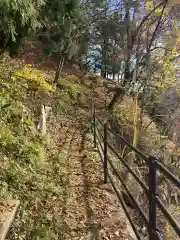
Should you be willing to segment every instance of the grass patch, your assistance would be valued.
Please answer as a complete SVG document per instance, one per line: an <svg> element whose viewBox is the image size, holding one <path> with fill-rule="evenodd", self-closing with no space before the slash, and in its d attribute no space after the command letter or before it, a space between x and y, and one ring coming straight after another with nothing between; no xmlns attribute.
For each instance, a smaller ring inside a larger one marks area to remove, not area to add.
<svg viewBox="0 0 180 240"><path fill-rule="evenodd" d="M14 239L17 234L19 239L26 237L26 239L49 239L56 239L61 231L61 226L59 226L60 213L58 209L62 207L65 190L63 175L63 171L65 164L66 156L66 152L54 152L51 163L50 161L48 165L38 166L30 164L21 165L21 163L9 158L6 159L6 164L0 167L1 173L3 173L0 178L0 196L4 198L17 198L21 200L20 210L19 211L15 221L9 233L8 239ZM23 226L20 228L17 226Z"/></svg>
<svg viewBox="0 0 180 240"><path fill-rule="evenodd" d="M65 76L65 78L60 78L58 81L58 82L57 86L61 89L64 89L62 90L66 92L73 98L77 98L75 97L79 96L77 95L82 93L85 92L86 88L81 84L79 79L76 76L72 75L67 75L69 76Z"/></svg>

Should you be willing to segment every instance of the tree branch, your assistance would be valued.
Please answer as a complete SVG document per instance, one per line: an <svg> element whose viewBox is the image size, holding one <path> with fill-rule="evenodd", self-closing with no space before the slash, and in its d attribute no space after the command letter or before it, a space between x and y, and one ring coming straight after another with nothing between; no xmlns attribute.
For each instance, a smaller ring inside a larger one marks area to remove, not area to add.
<svg viewBox="0 0 180 240"><path fill-rule="evenodd" d="M164 13L168 0L165 0L161 14L157 25L154 32L153 33L150 44L149 43L148 52L150 50L156 35L156 33L158 29L161 22L162 17Z"/></svg>
<svg viewBox="0 0 180 240"><path fill-rule="evenodd" d="M160 3L151 11L146 15L137 28L135 32L136 32L136 36L143 25L146 21L152 14L153 13L160 7L165 3L163 2L167 3L167 0L164 1Z"/></svg>

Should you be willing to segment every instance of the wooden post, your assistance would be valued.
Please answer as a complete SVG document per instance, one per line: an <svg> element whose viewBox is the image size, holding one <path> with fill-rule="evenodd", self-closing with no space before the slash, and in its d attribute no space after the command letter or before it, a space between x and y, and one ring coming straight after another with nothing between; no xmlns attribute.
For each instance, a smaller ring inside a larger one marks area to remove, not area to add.
<svg viewBox="0 0 180 240"><path fill-rule="evenodd" d="M155 239L156 229L156 202L155 198L156 194L156 186L157 188L156 179L156 165L155 158L152 156L150 156L149 159L149 230L148 228L149 236L149 240L153 240Z"/></svg>
<svg viewBox="0 0 180 240"><path fill-rule="evenodd" d="M95 111L95 107L93 110L93 127L94 141L94 147L95 149L97 145L96 138L96 122Z"/></svg>
<svg viewBox="0 0 180 240"><path fill-rule="evenodd" d="M107 174L108 169L107 166L107 156L108 158L107 153L107 123L105 123L104 126L104 154L103 152L104 158L104 183L107 183L107 177L108 179Z"/></svg>

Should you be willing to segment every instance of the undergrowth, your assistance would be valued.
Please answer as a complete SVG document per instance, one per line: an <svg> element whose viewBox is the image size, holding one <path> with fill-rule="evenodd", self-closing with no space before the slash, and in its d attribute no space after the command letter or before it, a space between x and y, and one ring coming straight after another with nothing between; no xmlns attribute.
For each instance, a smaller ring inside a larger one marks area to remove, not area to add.
<svg viewBox="0 0 180 240"><path fill-rule="evenodd" d="M178 158L180 149L171 141L165 136L161 133L156 124L148 115L142 113L141 109L138 104L135 108L136 101L130 97L124 96L123 100L115 104L112 117L112 121L120 135L124 137L127 141L134 145L134 140L136 141L135 146L144 153L145 153L159 157L160 161L178 177L180 173L179 168L175 164ZM158 194L161 198L164 204L168 207L170 212L174 217L178 221L180 214L180 210L178 206L178 191L176 187L171 183L167 181L159 181L162 176L157 170L157 183L158 181L157 190ZM123 157L128 164L132 167L144 182L148 183L148 161L142 161L142 159L138 154L134 154L134 158L127 156L132 156L132 149L126 146L126 150L121 141L117 143L119 143L120 152L124 152ZM163 227L163 231L165 234L166 239L170 239L177 240L176 235L169 223L158 209L157 211L159 222ZM138 199L139 204L144 208L144 211L148 213L148 207L144 203L144 199L139 198L139 194L141 189L137 183L135 188L134 186L134 179L130 175L127 181L127 184L132 194L134 188L136 192L133 196ZM124 169L121 164L119 167L123 174Z"/></svg>
<svg viewBox="0 0 180 240"><path fill-rule="evenodd" d="M55 90L51 84L50 84L46 81L47 77L47 74L42 70L32 68L28 65L27 65L22 68L17 70L13 73L13 77L16 78L16 77L26 81L35 83L36 85L41 87L49 91L55 91Z"/></svg>
<svg viewBox="0 0 180 240"><path fill-rule="evenodd" d="M41 117L41 108L42 104L52 107L52 113L53 117L59 117L63 115L69 115L73 116L76 110L75 105L78 106L80 100L86 89L78 78L73 75L63 75L58 81L57 86L52 85L52 80L54 76L55 72L49 72L33 68L29 65L16 64L12 64L9 58L2 58L0 61L0 84L1 88L0 93L0 155L1 159L0 170L0 199L19 199L21 203L17 218L13 225L9 234L8 239L26 239L43 240L58 239L60 229L64 227L60 221L60 215L57 211L63 200L62 198L65 190L65 181L63 171L65 164L67 152L57 148L52 139L59 136L53 136L47 135L43 137L37 127ZM56 124L51 127L56 129Z"/></svg>

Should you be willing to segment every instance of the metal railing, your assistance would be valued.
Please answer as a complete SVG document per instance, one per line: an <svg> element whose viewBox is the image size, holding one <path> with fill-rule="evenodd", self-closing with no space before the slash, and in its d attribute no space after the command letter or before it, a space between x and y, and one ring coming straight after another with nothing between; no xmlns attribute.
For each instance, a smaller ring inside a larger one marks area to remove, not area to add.
<svg viewBox="0 0 180 240"><path fill-rule="evenodd" d="M95 109L93 115L93 121L92 121L94 141L94 147L98 149L103 165L104 169L104 183L108 183L108 178L122 206L138 240L142 240L143 239L137 227L134 223L129 213L127 206L124 201L119 190L113 180L112 176L110 174L108 166L110 166L117 178L120 182L123 188L126 192L129 198L132 202L143 221L147 229L149 240L163 239L157 227L157 207L162 213L165 218L170 224L178 236L180 237L180 224L176 220L171 214L161 200L157 193L157 170L160 172L180 190L180 180L169 171L159 160L159 159L153 156L148 156L133 146L121 136L109 128L107 123L103 124L95 115ZM142 181L141 179L117 151L111 144L109 141L108 135L109 133L113 134L123 142L127 146L139 156L147 163L148 167L148 184ZM134 198L127 186L124 182L122 177L112 162L109 155L109 150L111 154L116 156L137 182L142 188L147 196L149 203L149 216L146 215L143 210L138 203ZM98 123L101 127L101 130L98 126Z"/></svg>

